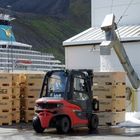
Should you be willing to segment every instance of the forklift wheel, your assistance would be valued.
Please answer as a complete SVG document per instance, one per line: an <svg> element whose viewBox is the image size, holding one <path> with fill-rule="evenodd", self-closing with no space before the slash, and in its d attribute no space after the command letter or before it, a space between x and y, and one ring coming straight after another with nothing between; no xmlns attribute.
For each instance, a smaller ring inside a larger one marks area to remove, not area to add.
<svg viewBox="0 0 140 140"><path fill-rule="evenodd" d="M45 128L42 128L39 117L35 116L33 119L33 126L34 130L38 133L43 133L44 129Z"/></svg>
<svg viewBox="0 0 140 140"><path fill-rule="evenodd" d="M89 126L88 126L90 130L96 130L98 127L99 122L98 117L96 114L93 114L90 121L89 122Z"/></svg>
<svg viewBox="0 0 140 140"><path fill-rule="evenodd" d="M64 116L64 117L58 119L58 123L56 128L58 133L64 134L68 133L71 127L70 121L68 117Z"/></svg>

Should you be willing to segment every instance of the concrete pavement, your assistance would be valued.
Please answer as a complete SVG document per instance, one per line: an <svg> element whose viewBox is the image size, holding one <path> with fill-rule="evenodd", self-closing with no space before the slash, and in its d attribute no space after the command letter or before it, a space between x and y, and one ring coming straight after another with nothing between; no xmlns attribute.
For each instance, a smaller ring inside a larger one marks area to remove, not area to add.
<svg viewBox="0 0 140 140"><path fill-rule="evenodd" d="M0 127L0 140L47 140L45 139L58 140L62 139L65 140L94 140L92 139L97 140L127 140L131 138L133 138L133 140L140 140L140 127L134 128L119 128L113 127L115 128L103 127L99 127L98 131L89 132L87 128L77 129L73 130L73 131L66 135L62 135L58 134L57 133L55 129L51 129L47 130L42 134L36 134L32 128L31 124L22 124L18 125L6 126Z"/></svg>

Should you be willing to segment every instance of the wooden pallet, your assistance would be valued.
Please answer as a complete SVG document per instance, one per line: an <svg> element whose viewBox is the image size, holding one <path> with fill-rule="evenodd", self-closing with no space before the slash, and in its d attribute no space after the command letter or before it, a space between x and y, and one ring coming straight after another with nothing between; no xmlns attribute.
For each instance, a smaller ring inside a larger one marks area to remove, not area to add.
<svg viewBox="0 0 140 140"><path fill-rule="evenodd" d="M24 84L26 81L26 75L24 74L20 74L20 82Z"/></svg>
<svg viewBox="0 0 140 140"><path fill-rule="evenodd" d="M20 74L17 74L13 73L12 76L12 84L14 87L18 87L20 84L21 83Z"/></svg>
<svg viewBox="0 0 140 140"><path fill-rule="evenodd" d="M32 82L36 80L41 80L41 82L44 77L44 74L25 74L26 78L26 81Z"/></svg>
<svg viewBox="0 0 140 140"><path fill-rule="evenodd" d="M114 85L116 86L109 85L105 86L99 85L94 85L93 88L93 94L94 96L98 96L100 98L116 98L125 97L126 91L126 85Z"/></svg>
<svg viewBox="0 0 140 140"><path fill-rule="evenodd" d="M21 108L25 109L26 110L34 110L34 109L36 98L24 98L23 102L22 100L21 103Z"/></svg>
<svg viewBox="0 0 140 140"><path fill-rule="evenodd" d="M112 84L121 83L125 83L125 77L126 73L124 72L94 72L94 76L93 79L94 83L99 83L101 85L106 85L108 83L114 83Z"/></svg>
<svg viewBox="0 0 140 140"><path fill-rule="evenodd" d="M25 110L24 113L20 113L23 114L21 116L21 120L27 123L30 122L32 122L33 117L35 113L34 114L34 110Z"/></svg>
<svg viewBox="0 0 140 140"><path fill-rule="evenodd" d="M12 108L10 108L4 109L0 108L0 114L7 113L11 113L12 112Z"/></svg>
<svg viewBox="0 0 140 140"><path fill-rule="evenodd" d="M13 111L12 114L12 122L15 123L19 123L20 121L20 111Z"/></svg>
<svg viewBox="0 0 140 140"><path fill-rule="evenodd" d="M0 122L0 126L8 125L12 125L12 124L11 120L10 122L5 121L3 122L4 121Z"/></svg>
<svg viewBox="0 0 140 140"><path fill-rule="evenodd" d="M9 121L0 121L0 126L8 125L12 125L12 121L7 122Z"/></svg>
<svg viewBox="0 0 140 140"><path fill-rule="evenodd" d="M1 112L0 115L0 125L11 125L12 123L12 114L9 112Z"/></svg>
<svg viewBox="0 0 140 140"><path fill-rule="evenodd" d="M38 94L30 95L25 95L21 94L20 98L22 99L20 100L27 98L37 98L35 99L39 98L39 95Z"/></svg>
<svg viewBox="0 0 140 140"><path fill-rule="evenodd" d="M12 98L19 98L20 96L20 87L12 87Z"/></svg>
<svg viewBox="0 0 140 140"><path fill-rule="evenodd" d="M22 96L25 98L38 98L40 94L41 88L42 87L26 87L26 88L22 90L21 95Z"/></svg>
<svg viewBox="0 0 140 140"><path fill-rule="evenodd" d="M126 99L124 98L112 98L114 99L110 98L112 99L108 98L100 98L98 99L99 103L99 111L103 111L106 112L104 111L109 112L118 112L125 111L125 106L126 102L125 104Z"/></svg>
<svg viewBox="0 0 140 140"><path fill-rule="evenodd" d="M12 92L12 88L8 86L7 88L7 86L3 87L5 86L0 86L0 95L11 94Z"/></svg>
<svg viewBox="0 0 140 140"><path fill-rule="evenodd" d="M12 112L17 111L18 111L22 108L17 107L19 108L12 108Z"/></svg>
<svg viewBox="0 0 140 140"><path fill-rule="evenodd" d="M25 100L22 100L20 105L20 109L23 110L34 110L34 106L33 105L31 106L32 105L28 106L25 104Z"/></svg>
<svg viewBox="0 0 140 140"><path fill-rule="evenodd" d="M43 82L44 76L44 74L26 74L26 85L28 86L37 87L41 87Z"/></svg>
<svg viewBox="0 0 140 140"><path fill-rule="evenodd" d="M124 111L122 112L103 112L95 113L98 115L99 119L99 125L104 125L102 126L107 125L116 125L120 123L125 121L125 112Z"/></svg>
<svg viewBox="0 0 140 140"><path fill-rule="evenodd" d="M12 124L15 123L20 123L20 119L18 120L12 120Z"/></svg>
<svg viewBox="0 0 140 140"><path fill-rule="evenodd" d="M0 87L11 87L12 85L12 75L8 73L0 73Z"/></svg>
<svg viewBox="0 0 140 140"><path fill-rule="evenodd" d="M15 98L13 99L12 100L12 109L16 109L14 108L19 109L20 109L20 99L19 98Z"/></svg>
<svg viewBox="0 0 140 140"><path fill-rule="evenodd" d="M10 99L2 99L4 100L0 100L0 110L6 110L4 109L8 110L6 109L12 109L12 100Z"/></svg>
<svg viewBox="0 0 140 140"><path fill-rule="evenodd" d="M25 91L26 87L24 86L20 86L20 96L24 96L25 95Z"/></svg>
<svg viewBox="0 0 140 140"><path fill-rule="evenodd" d="M0 100L7 100L5 99L9 100L12 100L12 94L10 95L6 94L8 95L0 95Z"/></svg>

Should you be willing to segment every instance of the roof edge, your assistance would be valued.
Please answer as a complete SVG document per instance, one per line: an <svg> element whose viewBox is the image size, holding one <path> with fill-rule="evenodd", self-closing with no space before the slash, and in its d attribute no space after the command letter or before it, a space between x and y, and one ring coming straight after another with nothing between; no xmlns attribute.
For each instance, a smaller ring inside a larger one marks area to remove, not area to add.
<svg viewBox="0 0 140 140"><path fill-rule="evenodd" d="M73 46L74 47L74 46L84 46L84 45L100 45L102 41L104 41L104 40L100 40L100 41L98 40L97 41L94 41L95 40L89 42L89 41L85 41L85 42L79 43L80 42L66 43L63 45L63 47L70 47L70 46L72 47ZM130 39L124 39L125 40L121 39L121 41L122 43L140 42L140 38L134 38L133 40L130 40ZM94 41L94 42L93 41Z"/></svg>
<svg viewBox="0 0 140 140"><path fill-rule="evenodd" d="M87 45L92 44L92 45L96 44L100 44L104 39L102 35L102 37L97 39L96 37L95 39L93 38L88 40L84 39L86 40L79 40L80 37L84 36L89 33L88 32L92 31L91 32L95 30L95 31L99 31L97 30L101 28L98 27L92 27L88 29L68 39L64 41L63 42L63 47L72 46L83 45ZM134 34L136 31L134 31L133 34L133 36L127 36L129 35L123 36L121 37L121 41L124 42L136 42L140 41L140 35L136 34L138 35L134 35ZM130 28L135 27L135 30L138 28L139 28L138 30L140 33L140 25L130 25L132 26L128 25L130 26L123 26L118 27L119 30L119 27L122 31L123 27L125 30L125 28L129 28L130 27ZM128 33L130 32L129 30Z"/></svg>

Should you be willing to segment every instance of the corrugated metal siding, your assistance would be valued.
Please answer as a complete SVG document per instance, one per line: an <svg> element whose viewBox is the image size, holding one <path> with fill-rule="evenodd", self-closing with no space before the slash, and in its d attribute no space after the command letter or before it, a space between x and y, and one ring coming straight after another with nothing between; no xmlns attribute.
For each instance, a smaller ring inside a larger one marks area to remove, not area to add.
<svg viewBox="0 0 140 140"><path fill-rule="evenodd" d="M63 46L76 45L83 45L90 44L101 43L105 38L103 37L105 37L104 33L100 28L96 27L91 27L93 28L90 28L79 34L63 42ZM116 31L118 35L121 39L123 41L131 41L140 40L140 25L134 25L132 26L124 26L118 27L118 29Z"/></svg>

